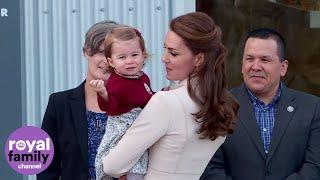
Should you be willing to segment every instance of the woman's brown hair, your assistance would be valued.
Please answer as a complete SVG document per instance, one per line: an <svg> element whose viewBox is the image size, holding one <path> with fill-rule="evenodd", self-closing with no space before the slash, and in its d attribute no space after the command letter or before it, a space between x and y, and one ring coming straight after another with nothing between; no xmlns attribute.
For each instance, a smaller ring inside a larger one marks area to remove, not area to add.
<svg viewBox="0 0 320 180"><path fill-rule="evenodd" d="M227 88L227 80L225 64L225 59L227 54L227 50L224 46L221 41L222 34L220 28L215 23L212 18L204 13L198 12L186 14L173 19L170 24L170 29L183 39L187 47L192 51L193 55L198 55L201 53L203 60L199 67L196 67L194 73L192 73L188 79L188 92L190 96L200 107L200 111L194 114L197 122L201 124L198 133L200 134L200 138L208 138L212 140L216 139L219 135L226 135L233 132L236 117L239 105L233 96L229 92Z"/></svg>

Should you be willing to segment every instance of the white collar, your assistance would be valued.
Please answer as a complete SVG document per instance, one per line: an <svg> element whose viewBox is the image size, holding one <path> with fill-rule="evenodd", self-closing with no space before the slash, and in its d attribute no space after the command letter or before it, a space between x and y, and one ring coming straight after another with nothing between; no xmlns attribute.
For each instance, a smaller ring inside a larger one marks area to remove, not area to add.
<svg viewBox="0 0 320 180"><path fill-rule="evenodd" d="M188 82L188 78L187 78L183 80L171 81L170 86L169 84L170 88L169 89L171 90L176 89L183 86L187 86Z"/></svg>

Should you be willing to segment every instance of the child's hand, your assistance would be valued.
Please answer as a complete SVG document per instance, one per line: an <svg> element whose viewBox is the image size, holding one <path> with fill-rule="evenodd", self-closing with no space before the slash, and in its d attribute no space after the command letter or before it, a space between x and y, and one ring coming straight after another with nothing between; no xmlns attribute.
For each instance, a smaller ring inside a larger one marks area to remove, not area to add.
<svg viewBox="0 0 320 180"><path fill-rule="evenodd" d="M95 91L100 95L103 99L108 100L108 94L106 89L104 85L104 81L99 79L95 80L91 80L89 83L89 84L93 89Z"/></svg>

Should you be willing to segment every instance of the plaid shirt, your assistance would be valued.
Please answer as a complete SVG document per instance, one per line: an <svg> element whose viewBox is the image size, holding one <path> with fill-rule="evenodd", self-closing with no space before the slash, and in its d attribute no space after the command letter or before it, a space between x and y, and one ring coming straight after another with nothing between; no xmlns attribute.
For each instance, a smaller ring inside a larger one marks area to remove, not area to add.
<svg viewBox="0 0 320 180"><path fill-rule="evenodd" d="M264 150L267 155L269 150L272 134L272 132L274 125L275 116L276 112L276 105L278 104L278 100L280 96L281 92L282 85L281 82L276 95L273 99L271 103L267 104L259 100L257 96L256 96L247 88L248 93L253 106L257 123L259 127L261 137L263 141Z"/></svg>

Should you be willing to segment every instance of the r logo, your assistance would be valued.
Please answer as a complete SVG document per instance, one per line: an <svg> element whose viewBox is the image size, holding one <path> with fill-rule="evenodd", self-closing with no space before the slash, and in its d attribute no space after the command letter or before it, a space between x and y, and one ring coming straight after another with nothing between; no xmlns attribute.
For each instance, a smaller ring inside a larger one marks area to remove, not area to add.
<svg viewBox="0 0 320 180"><path fill-rule="evenodd" d="M5 8L1 8L1 14L0 12L1 16L2 17L6 16L7 18L8 14L8 10Z"/></svg>

